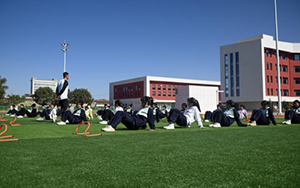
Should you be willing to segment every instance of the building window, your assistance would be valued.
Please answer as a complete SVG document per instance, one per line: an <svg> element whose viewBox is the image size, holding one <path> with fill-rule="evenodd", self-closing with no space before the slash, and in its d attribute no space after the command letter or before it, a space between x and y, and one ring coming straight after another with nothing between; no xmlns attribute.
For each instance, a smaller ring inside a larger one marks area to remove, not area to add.
<svg viewBox="0 0 300 188"><path fill-rule="evenodd" d="M267 90L267 95L270 95L269 88Z"/></svg>
<svg viewBox="0 0 300 188"><path fill-rule="evenodd" d="M139 84L138 86L138 90L141 90L141 88Z"/></svg>
<svg viewBox="0 0 300 188"><path fill-rule="evenodd" d="M176 90L176 86L172 86L172 89L175 90Z"/></svg>
<svg viewBox="0 0 300 188"><path fill-rule="evenodd" d="M270 76L271 83L273 83L273 78L274 77Z"/></svg>
<svg viewBox="0 0 300 188"><path fill-rule="evenodd" d="M156 96L156 92L154 90L152 93L152 96Z"/></svg>
<svg viewBox="0 0 300 188"><path fill-rule="evenodd" d="M158 96L161 96L161 92L159 90L158 92Z"/></svg>
<svg viewBox="0 0 300 188"><path fill-rule="evenodd" d="M294 66L294 71L295 73L299 73L300 71L300 66Z"/></svg>
<svg viewBox="0 0 300 188"><path fill-rule="evenodd" d="M289 96L288 90L283 90L283 96Z"/></svg>
<svg viewBox="0 0 300 188"><path fill-rule="evenodd" d="M228 97L229 95L229 87L228 72L228 56L226 53L224 57L225 67L225 97Z"/></svg>
<svg viewBox="0 0 300 188"><path fill-rule="evenodd" d="M300 61L300 54L294 54L294 60L296 61Z"/></svg>
<svg viewBox="0 0 300 188"><path fill-rule="evenodd" d="M173 91L173 97L177 96L176 95L175 91L174 93Z"/></svg>
<svg viewBox="0 0 300 188"><path fill-rule="evenodd" d="M269 83L269 76L267 76L267 83Z"/></svg>
<svg viewBox="0 0 300 188"><path fill-rule="evenodd" d="M117 92L117 88L115 88L115 94Z"/></svg>
<svg viewBox="0 0 300 188"><path fill-rule="evenodd" d="M276 75L276 83L278 83L278 77ZM280 82L282 85L282 78L280 76Z"/></svg>
<svg viewBox="0 0 300 188"><path fill-rule="evenodd" d="M300 96L300 90L294 90L294 95L296 96Z"/></svg>
<svg viewBox="0 0 300 188"><path fill-rule="evenodd" d="M158 87L158 90L161 90L161 85L158 85L157 89Z"/></svg>
<svg viewBox="0 0 300 188"><path fill-rule="evenodd" d="M166 85L163 85L163 90L166 90Z"/></svg>
<svg viewBox="0 0 300 188"><path fill-rule="evenodd" d="M300 84L300 78L294 78L294 84Z"/></svg>
<svg viewBox="0 0 300 188"><path fill-rule="evenodd" d="M153 91L154 90L156 89L156 85L154 83L152 86Z"/></svg>
<svg viewBox="0 0 300 188"><path fill-rule="evenodd" d="M163 96L166 96L166 92L163 92Z"/></svg>
<svg viewBox="0 0 300 188"><path fill-rule="evenodd" d="M288 84L288 78L284 77L283 78L283 84Z"/></svg>
<svg viewBox="0 0 300 188"><path fill-rule="evenodd" d="M270 70L272 70L272 63L270 63Z"/></svg>
<svg viewBox="0 0 300 188"><path fill-rule="evenodd" d="M271 89L271 95L273 95L273 89Z"/></svg>
<svg viewBox="0 0 300 188"><path fill-rule="evenodd" d="M286 60L287 58L287 54L283 52L281 55L282 57L282 59Z"/></svg>
<svg viewBox="0 0 300 188"><path fill-rule="evenodd" d="M267 58L269 54L269 50L267 48L266 51L265 50L266 53Z"/></svg>
<svg viewBox="0 0 300 188"><path fill-rule="evenodd" d="M169 90L171 90L171 86L169 84L168 89Z"/></svg>
<svg viewBox="0 0 300 188"><path fill-rule="evenodd" d="M239 96L240 96L240 81L239 66L239 52L237 52L235 53L236 61L236 95Z"/></svg>
<svg viewBox="0 0 300 188"><path fill-rule="evenodd" d="M230 78L231 92L231 97L235 96L234 95L234 70L233 65L234 67L233 62L233 53L230 53Z"/></svg>
<svg viewBox="0 0 300 188"><path fill-rule="evenodd" d="M267 70L269 70L269 62L267 62Z"/></svg>
<svg viewBox="0 0 300 188"><path fill-rule="evenodd" d="M284 65L282 65L282 71L284 72L288 72L288 66Z"/></svg>
<svg viewBox="0 0 300 188"><path fill-rule="evenodd" d="M171 96L171 92L168 92L168 96Z"/></svg>
<svg viewBox="0 0 300 188"><path fill-rule="evenodd" d="M135 90L137 91L138 90L138 86L136 84Z"/></svg>

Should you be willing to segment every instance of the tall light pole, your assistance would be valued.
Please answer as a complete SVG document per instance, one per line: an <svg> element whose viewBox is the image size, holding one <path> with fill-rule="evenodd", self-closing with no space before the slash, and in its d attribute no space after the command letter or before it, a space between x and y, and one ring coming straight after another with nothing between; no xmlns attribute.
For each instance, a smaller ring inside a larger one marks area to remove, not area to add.
<svg viewBox="0 0 300 188"><path fill-rule="evenodd" d="M278 32L277 15L277 9L276 0L274 0L274 5L275 21L275 27L276 43L276 50L277 66L277 75L278 91L277 93L278 97L278 110L279 108L278 114L282 114L282 110L281 95L281 87L280 70L280 56L278 46Z"/></svg>
<svg viewBox="0 0 300 188"><path fill-rule="evenodd" d="M66 43L66 41L63 43L61 43L61 46L63 46L63 49L61 49L64 53L64 72L66 72L66 54L68 50L67 47L69 47L69 45L70 44Z"/></svg>

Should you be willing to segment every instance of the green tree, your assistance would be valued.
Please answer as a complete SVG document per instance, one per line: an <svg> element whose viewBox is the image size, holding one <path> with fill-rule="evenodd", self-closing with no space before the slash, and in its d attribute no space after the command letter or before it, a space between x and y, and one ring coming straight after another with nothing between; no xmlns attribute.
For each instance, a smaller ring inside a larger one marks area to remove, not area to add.
<svg viewBox="0 0 300 188"><path fill-rule="evenodd" d="M91 93L86 89L74 89L74 90L70 92L70 98L69 98L71 103L75 104L79 102L88 103L92 103L93 101L93 99Z"/></svg>
<svg viewBox="0 0 300 188"><path fill-rule="evenodd" d="M41 87L36 90L34 95L33 96L33 100L37 103L41 105L45 104L49 104L55 102L55 97L56 95L50 87Z"/></svg>
<svg viewBox="0 0 300 188"><path fill-rule="evenodd" d="M5 90L9 89L7 88L9 87L4 84L8 81L7 80L6 78L2 78L0 75L0 101L4 101L3 100L5 96L5 92L6 94Z"/></svg>
<svg viewBox="0 0 300 188"><path fill-rule="evenodd" d="M25 96L20 97L22 96L19 95L16 95L12 94L7 96L8 97L7 102L7 104L12 105L16 105L20 103L25 101L25 99L26 101Z"/></svg>

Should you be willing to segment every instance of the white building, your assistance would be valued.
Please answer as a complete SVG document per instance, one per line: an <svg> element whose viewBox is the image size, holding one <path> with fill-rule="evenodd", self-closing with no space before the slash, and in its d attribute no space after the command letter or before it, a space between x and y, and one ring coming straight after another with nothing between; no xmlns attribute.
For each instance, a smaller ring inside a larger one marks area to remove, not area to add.
<svg viewBox="0 0 300 188"><path fill-rule="evenodd" d="M114 101L119 99L126 105L133 104L134 109L140 109L140 98L144 96L151 96L161 109L163 105L166 105L168 109L175 107L175 103L177 99L176 91L182 91L178 89L182 86L201 86L202 92L206 93L210 92L208 88L213 88L214 92L212 99L215 103L216 99L216 92L220 87L220 82L215 81L197 80L187 79L173 78L161 77L146 76L142 77L136 78L110 83L110 92L109 97L110 105L113 106ZM185 95L184 103L188 97L192 97L199 98L205 95L193 96L191 95L198 95L199 93L192 92ZM206 90L203 88L207 88Z"/></svg>
<svg viewBox="0 0 300 188"><path fill-rule="evenodd" d="M270 100L274 102L278 102L277 93L277 73L276 50L275 42L272 36L263 34L258 36L238 41L237 43L220 47L220 60L221 82L221 90L225 91L221 96L223 102L231 99L240 104L244 104L248 110L260 107L260 102L263 100ZM300 95L300 43L279 42L280 60L282 101L291 102L296 99L299 99Z"/></svg>
<svg viewBox="0 0 300 188"><path fill-rule="evenodd" d="M34 77L32 77L31 80L31 94L34 94L37 89L41 87L50 87L54 92L56 91L57 83L57 79L47 80L41 79L37 79Z"/></svg>

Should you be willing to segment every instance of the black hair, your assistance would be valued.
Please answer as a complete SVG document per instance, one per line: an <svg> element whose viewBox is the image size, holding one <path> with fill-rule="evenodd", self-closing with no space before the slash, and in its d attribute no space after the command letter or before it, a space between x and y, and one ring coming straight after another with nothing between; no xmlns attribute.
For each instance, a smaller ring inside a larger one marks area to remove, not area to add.
<svg viewBox="0 0 300 188"><path fill-rule="evenodd" d="M68 72L64 72L63 74L63 78L64 78L68 75L70 74Z"/></svg>
<svg viewBox="0 0 300 188"><path fill-rule="evenodd" d="M152 105L157 107L157 103L152 103L154 104Z"/></svg>
<svg viewBox="0 0 300 188"><path fill-rule="evenodd" d="M132 104L129 104L128 107L132 107Z"/></svg>
<svg viewBox="0 0 300 188"><path fill-rule="evenodd" d="M145 96L140 99L143 107L147 104L149 105L147 106L152 106L153 100L153 98L151 97Z"/></svg>
<svg viewBox="0 0 300 188"><path fill-rule="evenodd" d="M265 100L264 99L261 103L261 106L264 106L269 105L269 102Z"/></svg>
<svg viewBox="0 0 300 188"><path fill-rule="evenodd" d="M227 100L226 103L227 104L232 107L236 106L235 105L235 102L232 100Z"/></svg>
<svg viewBox="0 0 300 188"><path fill-rule="evenodd" d="M85 109L88 109L88 106L85 106Z"/></svg>
<svg viewBox="0 0 300 188"><path fill-rule="evenodd" d="M187 104L186 103L182 103L181 107L182 106L188 107L187 106Z"/></svg>
<svg viewBox="0 0 300 188"><path fill-rule="evenodd" d="M46 105L43 104L40 106L44 107Z"/></svg>
<svg viewBox="0 0 300 188"><path fill-rule="evenodd" d="M89 103L86 105L91 106L91 104Z"/></svg>
<svg viewBox="0 0 300 188"><path fill-rule="evenodd" d="M16 105L12 105L13 108L17 106Z"/></svg>
<svg viewBox="0 0 300 188"><path fill-rule="evenodd" d="M83 102L77 102L77 104L80 104L83 108Z"/></svg>
<svg viewBox="0 0 300 188"><path fill-rule="evenodd" d="M104 107L107 107L107 104L104 104Z"/></svg>
<svg viewBox="0 0 300 188"><path fill-rule="evenodd" d="M200 105L198 101L197 99L196 101L196 99L192 97L187 99L188 103L191 103L192 105L197 107L199 111L200 112L201 112Z"/></svg>
<svg viewBox="0 0 300 188"><path fill-rule="evenodd" d="M297 103L300 104L300 101L299 100L295 100L294 102L293 100L293 104Z"/></svg>
<svg viewBox="0 0 300 188"><path fill-rule="evenodd" d="M166 108L166 105L163 105L164 108Z"/></svg>
<svg viewBox="0 0 300 188"><path fill-rule="evenodd" d="M32 107L36 107L36 104L35 103L30 106Z"/></svg>
<svg viewBox="0 0 300 188"><path fill-rule="evenodd" d="M241 108L242 106L245 110L245 106L244 105L240 105Z"/></svg>
<svg viewBox="0 0 300 188"><path fill-rule="evenodd" d="M118 103L118 107L119 106L123 108L123 104L120 100L116 100L115 103L115 107Z"/></svg>

